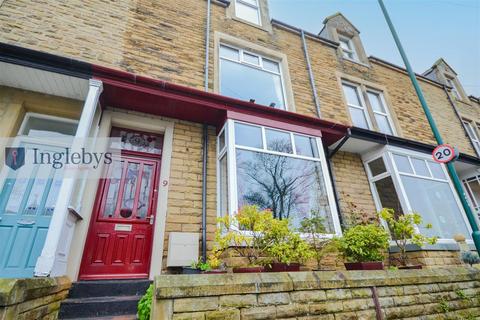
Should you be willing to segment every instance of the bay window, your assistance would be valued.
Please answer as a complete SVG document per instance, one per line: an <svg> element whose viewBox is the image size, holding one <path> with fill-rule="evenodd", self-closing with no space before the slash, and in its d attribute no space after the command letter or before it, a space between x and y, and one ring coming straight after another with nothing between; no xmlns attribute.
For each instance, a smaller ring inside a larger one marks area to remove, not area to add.
<svg viewBox="0 0 480 320"><path fill-rule="evenodd" d="M261 209L270 209L275 218L282 219L289 219L294 228L298 228L304 218L312 216L322 217L326 231L330 234L340 234L340 227L333 196L333 191L329 183L328 169L319 138L251 124L236 121L228 120L218 137L218 205L219 215L234 214L244 205L256 205ZM225 139L225 143L220 142Z"/></svg>
<svg viewBox="0 0 480 320"><path fill-rule="evenodd" d="M393 208L397 214L410 213L415 212L421 215L425 224L431 224L433 228L429 229L419 226L417 231L427 236L436 236L441 240L451 241L456 234L462 234L469 240L470 233L465 214L445 168L443 164L436 163L432 160L430 155L407 151L392 147L385 147L382 151L369 155L365 162L368 175L378 211L384 208Z"/></svg>
<svg viewBox="0 0 480 320"><path fill-rule="evenodd" d="M219 55L220 59L219 64L219 84L220 94L231 97L281 109L286 109L285 92L280 64L279 62L247 51L222 44L219 49Z"/></svg>
<svg viewBox="0 0 480 320"><path fill-rule="evenodd" d="M464 179L463 180L464 188L468 197L467 197L472 207L479 218L480 220L480 176L477 175L475 176Z"/></svg>

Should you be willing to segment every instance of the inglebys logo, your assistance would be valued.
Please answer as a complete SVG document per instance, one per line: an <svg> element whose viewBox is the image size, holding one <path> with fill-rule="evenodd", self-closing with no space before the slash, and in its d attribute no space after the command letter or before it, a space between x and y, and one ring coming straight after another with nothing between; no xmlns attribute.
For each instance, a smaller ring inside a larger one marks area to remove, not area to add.
<svg viewBox="0 0 480 320"><path fill-rule="evenodd" d="M6 147L5 150L5 165L9 167L14 170L16 170L22 167L25 163L25 148L23 147Z"/></svg>
<svg viewBox="0 0 480 320"><path fill-rule="evenodd" d="M94 169L98 168L101 163L108 165L112 163L112 152L90 152L83 148L79 151L72 152L70 148L66 148L61 152L46 152L37 148L33 148L33 164L50 165L55 169L60 169L67 165L83 165L90 166Z"/></svg>
<svg viewBox="0 0 480 320"><path fill-rule="evenodd" d="M38 179L51 179L53 174L58 176L58 174L65 178L70 177L76 179L95 179L106 178L113 172L107 167L121 160L121 142L120 138L114 137L79 138L63 137L54 137L50 138L46 141L35 140L23 137L0 139L0 144L5 152L4 160L5 164L3 165L12 179L31 179L33 174Z"/></svg>

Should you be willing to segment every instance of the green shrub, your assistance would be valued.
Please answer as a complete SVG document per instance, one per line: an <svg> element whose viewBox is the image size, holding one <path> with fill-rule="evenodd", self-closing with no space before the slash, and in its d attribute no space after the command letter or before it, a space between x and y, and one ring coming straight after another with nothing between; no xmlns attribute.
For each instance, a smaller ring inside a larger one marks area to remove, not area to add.
<svg viewBox="0 0 480 320"><path fill-rule="evenodd" d="M316 261L317 269L320 270L323 257L327 254L335 252L338 250L333 240L329 238L325 238L322 234L328 233L324 224L325 220L324 218L313 214L312 216L305 219L301 221L301 225L299 231L303 233L306 237L310 245L313 250L313 255Z"/></svg>
<svg viewBox="0 0 480 320"><path fill-rule="evenodd" d="M137 310L137 316L139 320L149 320L150 318L152 301L153 291L153 284L151 284L147 290L145 294L140 300L138 303Z"/></svg>
<svg viewBox="0 0 480 320"><path fill-rule="evenodd" d="M374 224L370 224L366 225L357 225L347 230L344 234L342 238L338 239L338 245L345 258L350 262L359 262L382 261L384 252L389 247L389 235L381 226Z"/></svg>
<svg viewBox="0 0 480 320"><path fill-rule="evenodd" d="M399 260L402 265L406 267L408 257L406 248L409 243L415 244L420 247L426 244L435 244L437 241L437 237L428 237L416 232L415 226L419 226L423 223L422 218L418 213L400 214L395 214L394 209L383 208L379 215L387 224L392 236L400 251L400 255ZM432 224L425 224L425 229L432 229Z"/></svg>

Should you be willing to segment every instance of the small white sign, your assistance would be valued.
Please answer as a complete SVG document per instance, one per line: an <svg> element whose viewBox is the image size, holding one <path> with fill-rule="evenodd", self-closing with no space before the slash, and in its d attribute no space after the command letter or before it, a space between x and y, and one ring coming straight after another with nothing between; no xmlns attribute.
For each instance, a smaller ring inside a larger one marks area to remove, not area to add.
<svg viewBox="0 0 480 320"><path fill-rule="evenodd" d="M438 146L433 150L432 154L434 161L438 162L439 163L447 163L457 158L459 154L456 148L453 147L447 144L443 144Z"/></svg>
<svg viewBox="0 0 480 320"><path fill-rule="evenodd" d="M132 225L130 224L115 224L114 230L117 231L126 231L130 232L132 229Z"/></svg>

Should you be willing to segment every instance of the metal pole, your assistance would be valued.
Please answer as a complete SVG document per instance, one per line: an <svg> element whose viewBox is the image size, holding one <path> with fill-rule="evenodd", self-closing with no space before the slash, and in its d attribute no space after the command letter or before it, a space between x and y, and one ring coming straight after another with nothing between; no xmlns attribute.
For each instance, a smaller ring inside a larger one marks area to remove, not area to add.
<svg viewBox="0 0 480 320"><path fill-rule="evenodd" d="M392 34L398 49L403 60L409 76L414 87L422 107L429 123L434 136L438 144L443 144L443 140L430 111L421 89L418 83L415 75L400 41L386 8L382 0L378 0L382 11ZM480 247L480 232L473 213L468 203L460 180L456 172L453 162L447 163L447 168L466 214L472 230L472 237L478 253Z"/></svg>

